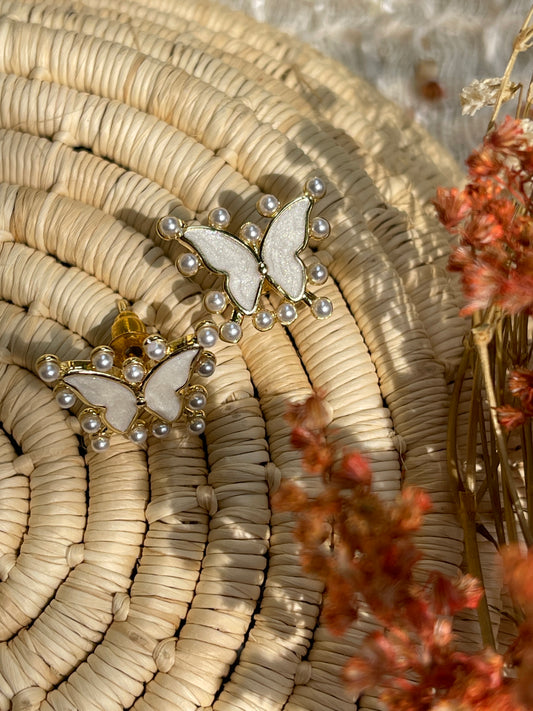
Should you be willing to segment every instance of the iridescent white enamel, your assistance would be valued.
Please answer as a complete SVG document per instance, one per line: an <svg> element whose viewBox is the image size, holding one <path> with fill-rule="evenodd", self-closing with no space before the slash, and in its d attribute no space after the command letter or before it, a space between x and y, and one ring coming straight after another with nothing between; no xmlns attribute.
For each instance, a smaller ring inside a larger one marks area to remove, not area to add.
<svg viewBox="0 0 533 711"><path fill-rule="evenodd" d="M143 390L147 409L168 422L172 422L180 416L183 408L183 398L176 393L188 382L191 373L192 365L200 349L196 347L173 354L154 368L144 383Z"/></svg>
<svg viewBox="0 0 533 711"><path fill-rule="evenodd" d="M300 300L304 296L306 281L306 273L304 265L297 255L305 247L307 240L307 228L308 214L312 204L310 198L304 196L286 205L271 223L266 233L261 246L260 255L267 268L268 279L287 296L294 301Z"/></svg>
<svg viewBox="0 0 533 711"><path fill-rule="evenodd" d="M212 271L226 276L225 289L234 304L245 314L250 314L254 312L260 294L264 276L260 273L258 260L253 250L247 245L228 233L210 228L194 226L187 229L181 239L198 252L206 266Z"/></svg>
<svg viewBox="0 0 533 711"><path fill-rule="evenodd" d="M104 373L75 372L65 376L63 379L71 388L77 392L82 400L96 407L105 408L105 419L109 426L121 433L125 433L132 423L137 413L137 400L135 395L128 385Z"/></svg>
<svg viewBox="0 0 533 711"><path fill-rule="evenodd" d="M225 289L233 304L242 313L248 315L255 313L265 277L286 296L294 301L300 300L305 293L306 277L305 267L297 255L305 246L307 241L308 215L313 202L308 196L303 196L284 207L271 222L265 234L260 250L260 258L249 246L230 234L213 228L194 226L187 229L181 239L195 249L210 270L225 276Z"/></svg>

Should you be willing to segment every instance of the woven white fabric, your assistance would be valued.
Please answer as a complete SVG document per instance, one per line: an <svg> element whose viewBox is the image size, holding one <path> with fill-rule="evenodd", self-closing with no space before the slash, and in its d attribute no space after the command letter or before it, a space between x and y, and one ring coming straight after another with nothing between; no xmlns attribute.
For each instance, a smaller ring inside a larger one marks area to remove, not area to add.
<svg viewBox="0 0 533 711"><path fill-rule="evenodd" d="M473 117L462 116L459 96L462 88L476 78L501 76L511 52L513 40L531 4L530 0L302 0L287 3L283 0L224 0L225 4L244 11L259 20L268 22L309 42L325 53L343 62L355 73L366 78L386 96L407 109L461 161L480 141L488 122L489 110L485 109ZM417 89L416 74L421 62L435 61L437 78L444 92L442 100L432 102L423 98ZM527 72L520 73L520 67L526 66L530 56L524 56L518 64L518 74L527 82Z"/></svg>

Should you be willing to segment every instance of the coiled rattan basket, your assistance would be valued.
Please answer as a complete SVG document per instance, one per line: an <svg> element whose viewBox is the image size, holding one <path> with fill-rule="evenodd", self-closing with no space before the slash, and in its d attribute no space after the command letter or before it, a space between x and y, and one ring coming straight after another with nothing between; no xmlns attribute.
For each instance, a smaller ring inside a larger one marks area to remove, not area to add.
<svg viewBox="0 0 533 711"><path fill-rule="evenodd" d="M459 298L445 271L449 241L436 222L430 202L438 185L461 181L461 174L445 150L367 84L307 46L206 0L98 0L40 3L0 0L0 291L0 635L0 710L273 711L345 711L357 704L345 691L338 673L374 623L365 613L345 638L332 638L320 623L321 587L300 570L290 516L270 511L269 495L284 477L305 481L283 416L288 404L319 388L328 395L338 447L360 447L372 461L376 491L393 499L404 481L428 489L435 503L418 541L426 556L425 566L454 574L462 562L462 543L446 475L445 446L449 387L466 324L457 315ZM49 351L64 359L87 357L92 347L107 341L119 298L127 299L149 324L170 339L184 335L201 314L201 280L185 280L174 267L178 245L159 241L155 233L156 219L169 213L200 221L217 204L230 209L234 228L251 217L260 192L272 192L284 202L298 195L305 180L318 173L329 188L320 211L333 225L332 235L319 249L332 277L319 291L334 301L334 317L319 323L303 312L289 332L278 326L265 335L247 327L241 344L217 346L217 374L210 380L206 441L177 431L165 441L149 441L146 451L116 436L106 454L84 453L83 440L34 371L37 356ZM457 624L464 643L477 643L475 625L466 618ZM360 709L379 708L376 691L357 700ZM498 609L498 588L488 593Z"/></svg>

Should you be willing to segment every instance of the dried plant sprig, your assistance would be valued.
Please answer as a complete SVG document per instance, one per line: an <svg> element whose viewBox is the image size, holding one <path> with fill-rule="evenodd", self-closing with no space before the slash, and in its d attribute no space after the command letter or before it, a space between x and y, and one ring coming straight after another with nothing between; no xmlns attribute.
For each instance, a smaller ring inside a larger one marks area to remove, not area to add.
<svg viewBox="0 0 533 711"><path fill-rule="evenodd" d="M488 130L490 130L496 123L501 107L505 101L506 92L511 79L512 72L519 54L529 48L533 31L531 24L533 17L533 6L532 6L525 19L513 43L513 49L501 81L500 92L495 103L489 123ZM517 116L524 116L529 106L529 90L526 100L526 104L523 108L519 102Z"/></svg>
<svg viewBox="0 0 533 711"><path fill-rule="evenodd" d="M467 567L474 574L478 574L479 564L475 532L477 504L481 498L475 479L480 469L485 473L481 484L490 496L499 544L505 543L506 539L517 540L515 514L522 539L533 545L533 523L519 496L510 459L505 431L522 425L523 467L528 501L533 501L531 430L526 428L530 404L533 400L526 387L521 389L522 399L513 403L503 385L506 374L513 371L522 373L522 380L526 379L531 353L527 323L533 312L533 144L520 119L507 118L487 133L480 148L467 159L469 181L464 189L438 189L435 204L440 221L459 240L450 257L449 269L460 273L466 304L460 313L473 316L472 344L465 349L462 368L458 371L452 403L448 441L450 470L465 531ZM471 394L467 453L460 455L457 450L458 409L461 391L469 371ZM488 616L484 613L482 623L483 639L489 644L491 634ZM466 491L474 495L466 512ZM509 390L512 394L516 377L511 377Z"/></svg>
<svg viewBox="0 0 533 711"><path fill-rule="evenodd" d="M405 488L394 504L386 504L371 490L372 474L367 460L358 452L337 453L328 442L327 427L329 417L320 398L315 395L302 404L291 407L288 418L293 426L292 443L302 451L303 466L309 475L322 478L323 491L311 498L301 486L286 481L274 497L273 507L296 513L294 536L301 546L301 561L305 570L323 581L326 589L322 618L334 634L342 634L357 617L361 600L365 601L377 619L386 628L367 635L359 652L347 664L343 675L349 687L357 693L372 686L383 686L382 700L394 711L525 711L529 690L527 676L533 656L533 635L528 636L531 627L522 625L518 641L506 658L489 648L474 654L461 653L455 646L450 616L463 609L476 607L484 594L479 582L467 574L453 581L437 572L430 573L424 583L419 581L416 566L421 557L413 535L419 528L431 502L425 493L415 488ZM528 615L533 609L533 576L524 566L515 578L514 588ZM517 680L505 676L506 662L517 665Z"/></svg>
<svg viewBox="0 0 533 711"><path fill-rule="evenodd" d="M502 78L494 77L496 78L486 78L482 80L475 79L467 86L462 89L460 99L463 115L473 115L482 108L488 106L494 106L499 99L503 102L509 101L520 87L518 83L508 82L506 86L502 89Z"/></svg>

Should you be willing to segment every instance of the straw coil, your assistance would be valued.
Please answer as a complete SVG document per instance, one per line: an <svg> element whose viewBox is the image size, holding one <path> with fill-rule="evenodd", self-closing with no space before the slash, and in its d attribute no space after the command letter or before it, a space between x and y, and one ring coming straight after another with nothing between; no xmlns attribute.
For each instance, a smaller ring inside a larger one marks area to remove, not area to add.
<svg viewBox="0 0 533 711"><path fill-rule="evenodd" d="M462 541L447 483L445 448L449 388L464 332L456 286L445 272L449 241L435 220L430 203L437 185L461 181L460 171L444 149L365 82L311 48L208 0L85 1L74 4L0 0L0 629L0 710L155 711L299 711L355 709L355 701L343 688L338 672L376 624L366 609L345 638L333 638L320 622L321 585L300 570L290 514L271 511L269 496L287 478L316 491L317 484L304 478L284 414L288 405L319 389L326 392L336 446L361 448L372 462L376 491L390 501L404 482L427 488L436 504L418 538L427 566L454 575L462 561ZM279 326L262 335L246 324L241 344L217 346L217 375L210 381L206 432L203 441L176 430L168 440L149 442L146 451L116 437L106 454L85 453L79 431L35 375L35 360L48 351L63 359L86 358L93 346L107 342L119 299L126 299L149 326L172 340L187 332L202 314L201 294L211 277L185 280L173 264L181 248L156 237L155 222L165 214L203 221L208 210L220 205L232 212L232 229L253 217L257 197L267 191L288 202L315 173L325 178L329 190L319 207L334 229L319 251L332 276L316 291L334 302L334 316L320 323L304 312L288 331ZM476 644L475 624L466 618L457 626L465 642ZM374 692L358 700L359 709L380 708ZM497 611L500 589L496 580L490 592Z"/></svg>

